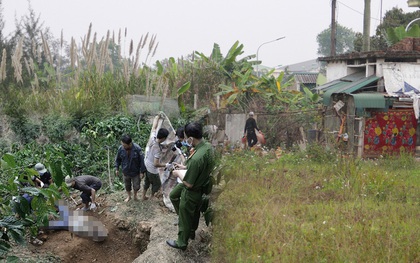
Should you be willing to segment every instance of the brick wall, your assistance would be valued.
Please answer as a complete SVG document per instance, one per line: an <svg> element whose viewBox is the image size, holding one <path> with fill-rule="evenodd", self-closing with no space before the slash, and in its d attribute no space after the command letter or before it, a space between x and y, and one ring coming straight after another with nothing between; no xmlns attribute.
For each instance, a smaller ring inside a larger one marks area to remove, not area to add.
<svg viewBox="0 0 420 263"><path fill-rule="evenodd" d="M414 38L404 38L404 39L390 47L388 50L391 51L413 51L414 43L418 41L414 41Z"/></svg>
<svg viewBox="0 0 420 263"><path fill-rule="evenodd" d="M405 38L399 42L388 48L388 51L420 51L420 38Z"/></svg>

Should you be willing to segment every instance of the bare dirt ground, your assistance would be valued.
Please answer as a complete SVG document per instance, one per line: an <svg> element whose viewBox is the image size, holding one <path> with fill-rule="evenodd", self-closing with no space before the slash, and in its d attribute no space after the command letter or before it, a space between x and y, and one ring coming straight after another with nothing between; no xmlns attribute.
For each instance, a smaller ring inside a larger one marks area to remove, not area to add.
<svg viewBox="0 0 420 263"><path fill-rule="evenodd" d="M166 245L166 239L176 239L178 227L173 224L177 219L176 214L168 210L161 200L132 201L124 203L125 192L121 191L113 194L100 194L97 200L100 206L96 212L89 211L88 214L96 217L105 225L109 232L107 238L101 242L96 242L89 238L76 236L65 230L48 230L38 237L45 242L38 246L30 244L24 247L18 246L14 247L12 254L20 258L20 262L116 262L120 263L131 262L148 262L152 263L159 262L186 262L205 263L210 262L211 229L205 225L202 217L197 231L195 240L191 240L186 251L177 250ZM76 201L81 200L76 191L73 196Z"/></svg>

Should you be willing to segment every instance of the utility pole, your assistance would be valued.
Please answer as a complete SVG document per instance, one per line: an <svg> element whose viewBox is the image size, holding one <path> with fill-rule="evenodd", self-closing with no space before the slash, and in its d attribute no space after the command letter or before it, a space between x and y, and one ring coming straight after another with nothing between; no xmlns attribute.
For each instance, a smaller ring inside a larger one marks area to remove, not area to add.
<svg viewBox="0 0 420 263"><path fill-rule="evenodd" d="M370 29L371 9L371 0L364 0L364 12L363 31L363 42L362 51L370 51Z"/></svg>
<svg viewBox="0 0 420 263"><path fill-rule="evenodd" d="M380 5L380 25L382 25L383 19L382 18L383 4L383 0L381 0Z"/></svg>
<svg viewBox="0 0 420 263"><path fill-rule="evenodd" d="M331 47L330 54L331 56L335 56L336 54L336 13L335 15L336 7L336 0L332 0L331 2L332 6L331 21Z"/></svg>

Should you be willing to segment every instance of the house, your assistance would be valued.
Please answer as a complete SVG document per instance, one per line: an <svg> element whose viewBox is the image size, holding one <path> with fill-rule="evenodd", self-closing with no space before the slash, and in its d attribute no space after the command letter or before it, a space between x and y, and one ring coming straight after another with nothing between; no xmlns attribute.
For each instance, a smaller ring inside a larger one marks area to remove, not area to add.
<svg viewBox="0 0 420 263"><path fill-rule="evenodd" d="M407 38L384 51L357 52L329 57L322 57L317 60L327 63L326 68L327 83L316 88L322 95L325 112L323 122L323 133L329 143L342 142L347 152L360 157L375 157L385 154L397 154L403 151L411 153L415 153L417 142L417 121L419 117L420 71L420 39L414 38Z"/></svg>
<svg viewBox="0 0 420 263"><path fill-rule="evenodd" d="M294 78L294 81L291 86L288 87L287 90L303 91L303 87L306 87L312 90L319 85L319 80L323 85L322 79L322 75L319 74L321 67L321 63L315 59L310 60L277 68L274 70L273 75L276 79L282 72L285 72L285 78L287 79Z"/></svg>

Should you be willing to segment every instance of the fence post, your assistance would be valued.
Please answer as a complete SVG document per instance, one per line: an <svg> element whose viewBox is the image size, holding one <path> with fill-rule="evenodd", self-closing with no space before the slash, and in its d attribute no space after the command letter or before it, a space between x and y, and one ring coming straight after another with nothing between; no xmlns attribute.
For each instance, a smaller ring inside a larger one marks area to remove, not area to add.
<svg viewBox="0 0 420 263"><path fill-rule="evenodd" d="M194 108L196 111L197 107L198 95L196 94L194 94Z"/></svg>

